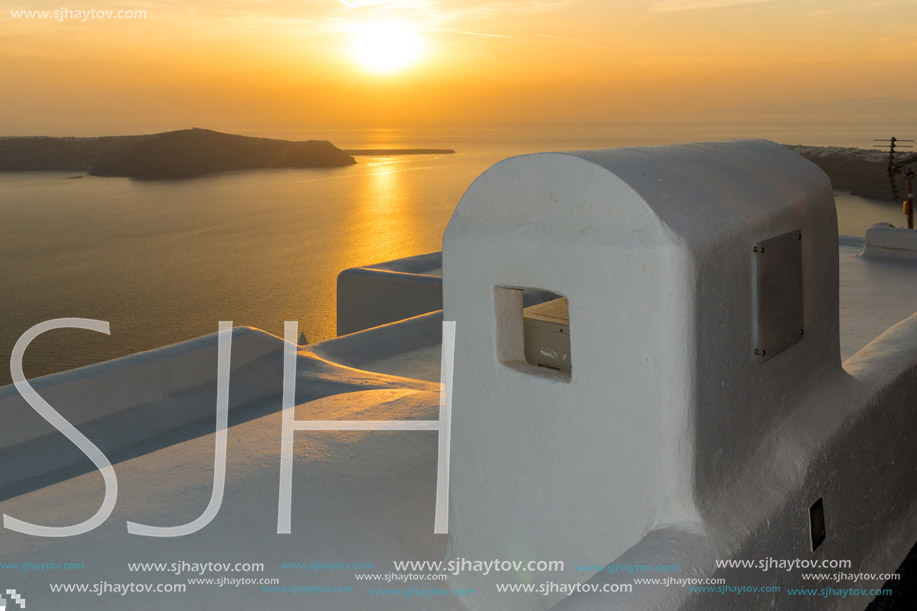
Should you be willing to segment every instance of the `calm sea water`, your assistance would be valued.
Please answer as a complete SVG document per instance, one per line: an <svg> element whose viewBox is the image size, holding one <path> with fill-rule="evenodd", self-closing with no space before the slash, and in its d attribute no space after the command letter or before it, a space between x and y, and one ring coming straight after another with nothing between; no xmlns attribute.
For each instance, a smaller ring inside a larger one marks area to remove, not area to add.
<svg viewBox="0 0 917 611"><path fill-rule="evenodd" d="M876 127L857 130L842 126L741 128L727 125L710 128L683 128L662 126L512 130L325 132L320 135L343 147L452 147L458 154L358 159L359 165L348 168L244 172L180 181L145 182L116 178L75 177L67 173L0 173L0 364L0 384L10 384L9 356L16 339L32 325L57 317L84 317L111 321L110 337L86 331L57 331L35 340L26 356L26 375L32 377L81 366L215 332L220 319L257 327L280 336L284 320L297 320L311 342L335 335L335 280L342 269L441 249L441 235L460 196L475 177L498 160L521 153L739 137L766 137L777 141L821 145L870 146L872 138L887 135ZM841 233L861 235L875 221L900 222L897 206L840 195L838 202ZM311 133L261 133L252 135L295 138L317 137Z"/></svg>

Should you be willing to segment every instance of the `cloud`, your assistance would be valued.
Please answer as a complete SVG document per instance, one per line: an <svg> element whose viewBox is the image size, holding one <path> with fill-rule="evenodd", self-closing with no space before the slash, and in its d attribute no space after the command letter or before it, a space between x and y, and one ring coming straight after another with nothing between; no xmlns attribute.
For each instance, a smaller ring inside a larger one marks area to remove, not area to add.
<svg viewBox="0 0 917 611"><path fill-rule="evenodd" d="M519 37L510 36L508 35L469 31L456 31L457 34L473 36L485 37L505 39L513 39Z"/></svg>
<svg viewBox="0 0 917 611"><path fill-rule="evenodd" d="M398 9L429 10L433 4L427 0L338 0L338 2L346 7L353 9L370 8L393 9Z"/></svg>
<svg viewBox="0 0 917 611"><path fill-rule="evenodd" d="M657 3L649 9L653 12L675 12L691 10L715 8L722 8L747 4L768 2L771 0L665 0Z"/></svg>
<svg viewBox="0 0 917 611"><path fill-rule="evenodd" d="M402 11L410 11L437 16L446 19L454 19L470 16L491 16L497 14L541 14L560 11L574 3L578 0L337 0L338 4L347 11L375 11L379 12Z"/></svg>
<svg viewBox="0 0 917 611"><path fill-rule="evenodd" d="M621 50L613 47L573 38L543 34L535 34L533 35L541 38L567 42L580 45L617 52L621 52Z"/></svg>
<svg viewBox="0 0 917 611"><path fill-rule="evenodd" d="M573 38L537 33L524 36L499 34L493 33L458 30L455 34L483 37L514 40L543 43L555 41L564 42L617 52L621 52L621 50L609 46Z"/></svg>

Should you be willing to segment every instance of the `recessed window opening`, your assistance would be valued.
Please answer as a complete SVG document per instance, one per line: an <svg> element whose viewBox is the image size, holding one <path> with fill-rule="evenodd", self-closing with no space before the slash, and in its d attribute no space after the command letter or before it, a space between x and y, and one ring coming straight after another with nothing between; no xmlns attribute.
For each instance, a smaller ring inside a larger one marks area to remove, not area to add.
<svg viewBox="0 0 917 611"><path fill-rule="evenodd" d="M497 352L500 362L531 373L555 376L568 381L572 371L569 310L567 297L537 289L501 287L495 287L495 309L497 320Z"/></svg>

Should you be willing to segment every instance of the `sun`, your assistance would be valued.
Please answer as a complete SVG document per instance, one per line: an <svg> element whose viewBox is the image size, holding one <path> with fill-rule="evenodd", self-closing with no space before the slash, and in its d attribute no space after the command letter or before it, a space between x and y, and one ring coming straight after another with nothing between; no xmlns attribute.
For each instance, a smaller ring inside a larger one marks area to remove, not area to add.
<svg viewBox="0 0 917 611"><path fill-rule="evenodd" d="M354 60L368 71L377 74L391 74L407 68L419 61L424 53L424 39L410 24L396 21L381 21L354 24L351 34L351 49Z"/></svg>

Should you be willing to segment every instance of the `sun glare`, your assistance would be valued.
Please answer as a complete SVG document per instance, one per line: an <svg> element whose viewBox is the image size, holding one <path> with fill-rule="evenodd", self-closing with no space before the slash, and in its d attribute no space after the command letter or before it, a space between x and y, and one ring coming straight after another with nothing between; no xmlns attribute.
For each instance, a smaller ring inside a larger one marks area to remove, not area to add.
<svg viewBox="0 0 917 611"><path fill-rule="evenodd" d="M401 22L386 21L355 24L351 36L351 46L354 59L367 71L378 74L390 74L409 67L420 59L424 49L424 41L420 34L409 25Z"/></svg>

